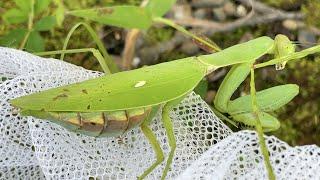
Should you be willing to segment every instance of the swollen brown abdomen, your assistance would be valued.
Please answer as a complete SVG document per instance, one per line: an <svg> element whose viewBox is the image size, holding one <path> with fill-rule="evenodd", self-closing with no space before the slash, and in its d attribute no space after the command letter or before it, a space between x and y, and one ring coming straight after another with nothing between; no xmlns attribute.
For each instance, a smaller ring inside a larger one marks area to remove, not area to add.
<svg viewBox="0 0 320 180"><path fill-rule="evenodd" d="M77 130L75 131L86 135L93 136L99 136L103 129L104 129L105 121L103 114L100 112L94 112L92 113L79 113L77 114L78 118L80 121L80 128Z"/></svg>
<svg viewBox="0 0 320 180"><path fill-rule="evenodd" d="M101 132L101 137L110 136L114 137L119 136L135 127L139 125L145 120L149 113L151 109L152 108L138 108L140 109L135 109L124 111L106 112L104 113L106 122L105 127L102 133Z"/></svg>
<svg viewBox="0 0 320 180"><path fill-rule="evenodd" d="M115 137L119 136L137 126L141 124L146 118L149 114L152 108L139 108L125 111L103 112L77 113L75 112L56 112L34 111L24 111L24 115L38 117L36 118L47 119L66 128L67 129L79 133L90 136L99 137Z"/></svg>
<svg viewBox="0 0 320 180"><path fill-rule="evenodd" d="M105 122L106 122L103 130L100 135L102 137L106 137L104 136L110 137L114 137L122 135L124 133L128 126L128 119L125 111L117 111L113 112L104 112Z"/></svg>

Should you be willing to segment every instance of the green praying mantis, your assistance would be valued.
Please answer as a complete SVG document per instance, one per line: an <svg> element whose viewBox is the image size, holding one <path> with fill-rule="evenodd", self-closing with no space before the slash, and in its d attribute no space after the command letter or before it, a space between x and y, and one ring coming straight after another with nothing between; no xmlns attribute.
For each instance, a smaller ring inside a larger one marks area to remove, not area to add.
<svg viewBox="0 0 320 180"><path fill-rule="evenodd" d="M280 34L274 40L266 36L233 46L216 53L185 58L129 71L120 72L81 82L48 90L17 98L10 101L13 106L20 109L21 116L31 116L42 119L47 119L62 126L71 131L95 137L113 137L121 135L133 128L139 126L155 152L156 160L138 179L143 179L165 160L164 154L155 135L149 127L155 114L161 109L162 117L162 122L167 134L170 150L162 176L162 180L166 177L173 159L176 146L173 125L169 115L170 110L192 91L204 77L219 68L227 66L233 66L219 89L214 102L216 107L220 112L230 114L233 120L254 126L261 122L262 129L266 131L276 130L279 126L279 121L267 112L277 109L291 100L298 92L298 87L294 85L284 85L258 92L256 96L246 96L230 101L231 96L244 79L250 72L253 78L253 69L276 64L282 68L287 61L304 57L319 51L320 45L298 52L294 52L294 46L288 38ZM274 54L276 58L261 64L255 64L255 61L266 54ZM267 99L271 93L277 99ZM252 102L256 102L256 107Z"/></svg>

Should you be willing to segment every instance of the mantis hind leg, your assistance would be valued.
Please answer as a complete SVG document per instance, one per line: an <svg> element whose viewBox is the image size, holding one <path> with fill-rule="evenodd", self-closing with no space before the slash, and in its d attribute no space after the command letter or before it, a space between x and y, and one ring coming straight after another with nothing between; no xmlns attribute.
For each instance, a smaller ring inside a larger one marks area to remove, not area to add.
<svg viewBox="0 0 320 180"><path fill-rule="evenodd" d="M169 104L166 104L163 108L162 114L162 118L163 124L167 134L169 146L170 146L170 150L169 154L164 171L163 172L161 179L165 179L166 176L172 163L172 162L174 155L176 147L176 140L174 135L173 124L171 119L169 115L169 114L171 107Z"/></svg>
<svg viewBox="0 0 320 180"><path fill-rule="evenodd" d="M147 121L143 123L142 122L141 127L140 125L142 131L148 140L152 147L156 155L156 161L146 170L144 172L138 179L142 179L144 178L155 169L158 165L162 163L164 159L164 155L159 143L155 135L147 124L149 123Z"/></svg>
<svg viewBox="0 0 320 180"><path fill-rule="evenodd" d="M164 127L166 131L170 148L169 156L168 157L165 168L161 177L161 179L165 179L166 176L172 163L176 147L176 140L174 134L173 128L173 124L169 115L172 106L173 106L179 103L184 97L184 96L180 98L179 98L164 105L162 109L162 119ZM155 106L157 107L153 107L152 112L151 110L150 115L141 125L141 129L143 133L144 133L151 145L156 155L157 160L146 170L145 171L138 179L142 179L145 177L155 169L164 159L164 155L159 143L156 138L155 134L152 131L148 126L152 119L158 111L160 107L161 106Z"/></svg>

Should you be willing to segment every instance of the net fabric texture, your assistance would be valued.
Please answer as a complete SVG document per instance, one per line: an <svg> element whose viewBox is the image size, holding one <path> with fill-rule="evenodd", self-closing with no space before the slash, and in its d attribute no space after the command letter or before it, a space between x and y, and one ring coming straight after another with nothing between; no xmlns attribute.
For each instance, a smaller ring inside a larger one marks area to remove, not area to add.
<svg viewBox="0 0 320 180"><path fill-rule="evenodd" d="M155 159L152 149L138 127L120 138L93 138L69 132L59 125L30 117L21 117L12 113L13 109L7 101L11 99L50 88L78 82L102 75L99 73L87 70L58 60L41 58L21 51L7 48L0 48L0 77L5 77L0 80L0 134L0 179L87 179L92 176L101 179L134 179L150 166ZM174 128L177 141L177 148L171 170L166 178L170 179L266 179L266 173L254 131L241 131L235 134L215 116L207 105L198 95L192 93L183 100L170 114L174 124ZM271 160L278 177L284 179L320 179L320 149L316 146L291 147L274 137L267 137L268 146L271 153ZM155 133L167 157L169 148L159 112L151 124L151 128ZM164 166L163 162L147 179L159 179Z"/></svg>

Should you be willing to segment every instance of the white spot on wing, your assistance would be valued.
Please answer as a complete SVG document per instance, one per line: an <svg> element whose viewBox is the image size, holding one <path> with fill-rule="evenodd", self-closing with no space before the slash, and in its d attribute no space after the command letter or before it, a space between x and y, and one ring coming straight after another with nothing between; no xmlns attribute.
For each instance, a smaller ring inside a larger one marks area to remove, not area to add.
<svg viewBox="0 0 320 180"><path fill-rule="evenodd" d="M138 81L140 82L136 83L134 87L136 88L144 86L146 83L146 81Z"/></svg>

